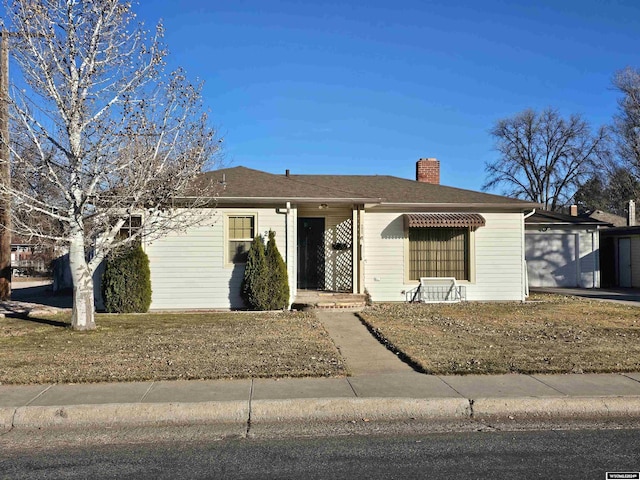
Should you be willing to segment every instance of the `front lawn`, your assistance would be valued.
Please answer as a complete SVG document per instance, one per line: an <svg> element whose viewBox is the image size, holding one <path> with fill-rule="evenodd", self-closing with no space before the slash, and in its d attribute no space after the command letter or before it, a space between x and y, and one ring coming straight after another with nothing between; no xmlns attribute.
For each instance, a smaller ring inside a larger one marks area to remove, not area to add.
<svg viewBox="0 0 640 480"><path fill-rule="evenodd" d="M640 307L552 295L534 295L529 303L396 304L379 304L361 313L364 322L395 351L404 356L425 371L433 374L558 373L617 372L640 371Z"/></svg>
<svg viewBox="0 0 640 480"><path fill-rule="evenodd" d="M88 332L76 332L67 327L69 316L35 319L0 318L0 384L101 382L185 379L210 379L254 377L317 377L342 375L346 373L343 361L322 325L311 313L199 313L124 315L97 315L97 330Z"/></svg>

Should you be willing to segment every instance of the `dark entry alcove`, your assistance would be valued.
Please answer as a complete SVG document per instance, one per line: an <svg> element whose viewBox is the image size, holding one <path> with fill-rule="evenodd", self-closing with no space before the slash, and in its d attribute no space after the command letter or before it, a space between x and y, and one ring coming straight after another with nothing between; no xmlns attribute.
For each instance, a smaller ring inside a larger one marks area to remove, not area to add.
<svg viewBox="0 0 640 480"><path fill-rule="evenodd" d="M324 240L325 222L325 218L299 218L297 228L297 288L302 289L324 289L325 255Z"/></svg>

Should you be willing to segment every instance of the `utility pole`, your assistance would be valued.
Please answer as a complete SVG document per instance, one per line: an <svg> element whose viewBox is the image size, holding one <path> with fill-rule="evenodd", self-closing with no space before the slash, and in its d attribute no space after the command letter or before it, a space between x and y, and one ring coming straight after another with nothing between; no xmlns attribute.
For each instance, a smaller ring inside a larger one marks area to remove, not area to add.
<svg viewBox="0 0 640 480"><path fill-rule="evenodd" d="M11 199L7 190L11 183L9 133L9 79L8 32L1 30L0 35L0 184L4 186L4 190L0 195L0 300L9 300L11 296Z"/></svg>

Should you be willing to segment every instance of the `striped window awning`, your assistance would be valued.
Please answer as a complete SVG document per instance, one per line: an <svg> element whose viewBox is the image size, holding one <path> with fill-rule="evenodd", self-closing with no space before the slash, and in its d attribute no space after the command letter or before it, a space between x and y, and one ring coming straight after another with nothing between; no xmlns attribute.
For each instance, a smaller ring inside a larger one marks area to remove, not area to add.
<svg viewBox="0 0 640 480"><path fill-rule="evenodd" d="M483 216L479 214L467 213L428 213L424 214L404 214L405 227L410 228L439 227L480 227L485 225L485 220Z"/></svg>

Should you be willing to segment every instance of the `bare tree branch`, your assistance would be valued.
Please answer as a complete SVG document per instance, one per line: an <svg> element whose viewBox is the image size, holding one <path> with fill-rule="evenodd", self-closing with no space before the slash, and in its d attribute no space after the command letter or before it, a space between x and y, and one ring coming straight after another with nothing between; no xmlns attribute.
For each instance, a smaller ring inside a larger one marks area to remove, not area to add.
<svg viewBox="0 0 640 480"><path fill-rule="evenodd" d="M532 110L526 110L510 118L499 120L490 131L496 142L495 147L499 154L499 159L486 164L486 181L482 188L486 190L502 186L505 194L543 204L545 209L555 210L564 205L573 195L576 189L598 163L608 158L608 130L603 127L592 135L588 123L578 115L573 115L566 119L562 118L554 109L546 109L539 113Z"/></svg>
<svg viewBox="0 0 640 480"><path fill-rule="evenodd" d="M614 118L614 129L616 140L617 154L619 158L620 164L624 166L640 181L640 70L628 67L616 73L612 83L622 95L618 102L619 106L618 114Z"/></svg>

